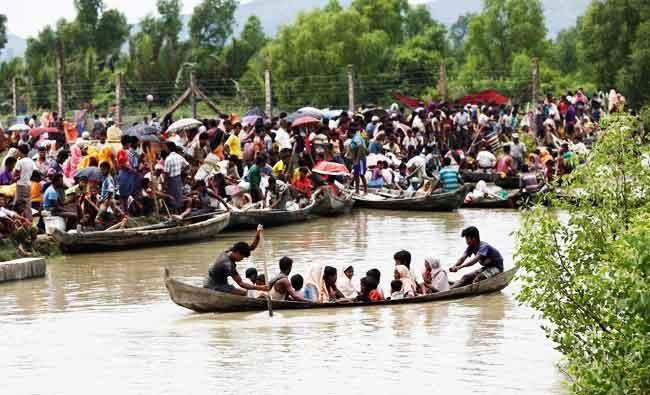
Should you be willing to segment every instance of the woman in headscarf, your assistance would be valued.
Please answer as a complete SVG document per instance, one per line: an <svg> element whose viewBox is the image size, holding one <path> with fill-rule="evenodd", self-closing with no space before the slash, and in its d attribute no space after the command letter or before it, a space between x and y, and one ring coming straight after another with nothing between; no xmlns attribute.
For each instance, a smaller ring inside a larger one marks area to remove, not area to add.
<svg viewBox="0 0 650 395"><path fill-rule="evenodd" d="M80 146L76 144L70 145L70 155L66 161L63 165L64 176L68 178L72 178L74 174L77 170L78 166L82 159L82 154Z"/></svg>
<svg viewBox="0 0 650 395"><path fill-rule="evenodd" d="M305 298L317 303L321 301L321 292L324 288L323 279L323 273L324 267L319 265L312 267L309 272L305 279L304 292Z"/></svg>
<svg viewBox="0 0 650 395"><path fill-rule="evenodd" d="M358 291L354 284L352 280L354 273L354 269L352 265L345 267L342 271L344 275L337 278L336 286L345 298L352 299L356 298Z"/></svg>
<svg viewBox="0 0 650 395"><path fill-rule="evenodd" d="M402 280L402 290L404 294L404 297L414 297L417 292L417 286L415 282L411 277L409 269L403 265L396 265L394 270L395 280Z"/></svg>
<svg viewBox="0 0 650 395"><path fill-rule="evenodd" d="M343 295L338 289L336 285L337 277L337 269L329 266L316 266L311 269L309 274L306 279L305 292L305 298L317 303L332 303L345 299Z"/></svg>
<svg viewBox="0 0 650 395"><path fill-rule="evenodd" d="M77 166L77 170L85 168L92 166L91 163L92 158L94 158L93 162L97 162L93 165L96 166L99 162L99 151L93 146L89 146L86 151L86 155L81 158L81 160Z"/></svg>
<svg viewBox="0 0 650 395"><path fill-rule="evenodd" d="M114 154L113 153L113 148L110 146L104 146L106 147L102 148L98 155L98 159L99 163L106 162L108 163L111 169L115 169L116 167L113 158Z"/></svg>
<svg viewBox="0 0 650 395"><path fill-rule="evenodd" d="M422 293L426 294L430 293L441 292L449 290L449 283L446 271L442 268L438 259L429 256L425 258L425 268L423 275Z"/></svg>

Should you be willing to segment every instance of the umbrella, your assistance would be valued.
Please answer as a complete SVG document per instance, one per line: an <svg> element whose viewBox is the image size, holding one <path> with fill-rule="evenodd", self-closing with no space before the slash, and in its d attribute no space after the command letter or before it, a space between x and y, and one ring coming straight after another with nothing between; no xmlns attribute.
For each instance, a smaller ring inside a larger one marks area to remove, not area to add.
<svg viewBox="0 0 650 395"><path fill-rule="evenodd" d="M323 112L323 118L326 119L333 119L339 117L343 112L343 110L335 110L329 109L325 109L321 112Z"/></svg>
<svg viewBox="0 0 650 395"><path fill-rule="evenodd" d="M244 118L250 116L254 116L262 118L267 118L267 117L263 110L262 110L258 107L254 107L244 114Z"/></svg>
<svg viewBox="0 0 650 395"><path fill-rule="evenodd" d="M362 113L366 121L367 122L371 122L370 121L373 116L377 116L381 119L388 116L388 112L385 110L381 108L371 108L367 109L364 109Z"/></svg>
<svg viewBox="0 0 650 395"><path fill-rule="evenodd" d="M103 181L104 176L102 174L99 168L95 166L91 166L86 168L80 169L75 172L73 178L87 177L89 181L92 180L99 182Z"/></svg>
<svg viewBox="0 0 650 395"><path fill-rule="evenodd" d="M303 116L310 116L315 118L322 119L324 116L323 111L313 107L303 107L296 112Z"/></svg>
<svg viewBox="0 0 650 395"><path fill-rule="evenodd" d="M42 134L47 133L62 133L62 131L56 128L46 128L40 127L42 128L34 128L29 131L29 135L33 137L40 137Z"/></svg>
<svg viewBox="0 0 650 395"><path fill-rule="evenodd" d="M8 131L26 131L31 129L29 126L23 123L18 123L14 125L10 127L9 127Z"/></svg>
<svg viewBox="0 0 650 395"><path fill-rule="evenodd" d="M173 123L168 127L167 131L171 132L175 132L197 128L203 123L195 119L189 118L185 118L177 121Z"/></svg>
<svg viewBox="0 0 650 395"><path fill-rule="evenodd" d="M379 154L369 154L366 159L367 161L367 166L369 167L373 167L377 165L379 161L383 161L390 162L390 160L387 156Z"/></svg>
<svg viewBox="0 0 650 395"><path fill-rule="evenodd" d="M409 131L411 131L411 128L408 126L402 123L400 123L397 125L397 129L403 130L401 131L406 134Z"/></svg>
<svg viewBox="0 0 650 395"><path fill-rule="evenodd" d="M308 116L304 116L297 119L292 123L292 127L296 128L298 127L302 127L310 125L315 125L320 124L320 120L313 117Z"/></svg>
<svg viewBox="0 0 650 395"><path fill-rule="evenodd" d="M145 124L139 124L129 128L124 131L124 135L130 136L134 136L140 138L141 136L152 135L156 135L160 133L160 129L158 127Z"/></svg>
<svg viewBox="0 0 650 395"><path fill-rule="evenodd" d="M346 176L350 174L348 170L345 165L334 162L321 161L313 168L313 172L326 175L339 176Z"/></svg>
<svg viewBox="0 0 650 395"><path fill-rule="evenodd" d="M258 119L262 119L264 117L257 115L247 115L242 118L243 124L251 125L255 125Z"/></svg>

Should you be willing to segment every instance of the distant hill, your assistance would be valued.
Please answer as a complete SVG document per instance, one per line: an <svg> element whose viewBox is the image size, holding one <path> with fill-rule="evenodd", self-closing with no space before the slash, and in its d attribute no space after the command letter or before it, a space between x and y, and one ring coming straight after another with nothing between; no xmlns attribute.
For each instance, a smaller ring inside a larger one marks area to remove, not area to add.
<svg viewBox="0 0 650 395"><path fill-rule="evenodd" d="M248 18L252 15L257 15L260 19L265 32L268 36L273 36L277 33L281 26L292 23L300 12L324 7L330 0L253 0L241 4L235 12L235 34L238 35ZM584 13L591 0L542 0L544 8L549 37L554 38L561 30L573 25L579 16ZM477 12L481 10L483 5L483 0L418 0L413 3L426 4L434 18L448 26L452 25L460 15L470 12ZM8 42L5 49L0 53L0 61L23 55L26 48L26 40L8 33ZM342 6L349 6L353 0L338 0ZM182 35L187 39L188 31L187 26L185 26ZM189 20L189 16L183 16L186 25ZM132 29L133 33L138 30L137 25Z"/></svg>

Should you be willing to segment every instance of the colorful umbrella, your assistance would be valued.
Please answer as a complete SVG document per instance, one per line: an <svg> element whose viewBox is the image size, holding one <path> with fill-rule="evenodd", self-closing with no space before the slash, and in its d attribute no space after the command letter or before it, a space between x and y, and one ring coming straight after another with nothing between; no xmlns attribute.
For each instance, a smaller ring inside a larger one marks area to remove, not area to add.
<svg viewBox="0 0 650 395"><path fill-rule="evenodd" d="M62 133L62 131L56 128L34 128L29 131L29 135L33 137L39 137L43 134L46 133L50 134L51 133Z"/></svg>
<svg viewBox="0 0 650 395"><path fill-rule="evenodd" d="M202 125L202 122L192 118L185 118L177 121L173 123L168 127L167 131L172 132L178 132L183 130L187 130L197 128Z"/></svg>
<svg viewBox="0 0 650 395"><path fill-rule="evenodd" d="M29 126L23 123L18 123L14 125L10 127L9 127L8 131L26 131L31 129Z"/></svg>
<svg viewBox="0 0 650 395"><path fill-rule="evenodd" d="M87 177L89 180L93 180L98 182L103 181L104 176L99 168L95 166L91 166L86 168L80 169L75 172L73 178Z"/></svg>
<svg viewBox="0 0 650 395"><path fill-rule="evenodd" d="M322 119L324 116L323 112L319 109L312 107L303 107L296 112L303 116L310 116L315 118Z"/></svg>
<svg viewBox="0 0 650 395"><path fill-rule="evenodd" d="M304 116L297 119L292 123L292 127L296 128L311 125L315 125L320 124L320 120L310 116Z"/></svg>
<svg viewBox="0 0 650 395"><path fill-rule="evenodd" d="M334 162L321 161L313 168L313 172L326 175L339 176L346 176L350 174L348 170L345 165Z"/></svg>

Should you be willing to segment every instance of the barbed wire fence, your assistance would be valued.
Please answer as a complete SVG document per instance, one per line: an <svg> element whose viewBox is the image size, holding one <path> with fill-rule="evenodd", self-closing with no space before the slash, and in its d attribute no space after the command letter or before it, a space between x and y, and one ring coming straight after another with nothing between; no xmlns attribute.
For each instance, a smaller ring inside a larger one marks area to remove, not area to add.
<svg viewBox="0 0 650 395"><path fill-rule="evenodd" d="M18 117L49 111L57 111L67 119L73 119L81 110L104 117L110 114L114 120L123 125L131 125L154 113L161 118L172 108L175 112L175 118L188 117L212 117L217 112L242 114L252 107L260 107L270 116L285 112L289 113L306 106L353 111L363 105L376 105L386 107L395 102L394 93L399 93L428 100L434 97L439 101L450 101L450 90L456 96L489 87L508 92L516 103L529 102L539 99L540 91L539 61L534 58L529 75L512 77L508 70L490 70L474 73L471 80L461 80L455 75L450 81L445 64L441 65L439 70L426 69L366 74L356 74L351 64L337 73L330 74L299 76L274 80L272 70L268 70L254 81L195 77L193 70L189 79L180 83L168 80L130 81L118 72L110 78L95 82L67 82L58 77L56 83L34 84L14 79L9 92L4 92L5 103L10 102L10 113L16 122ZM189 89L188 104L178 106L178 102Z"/></svg>

